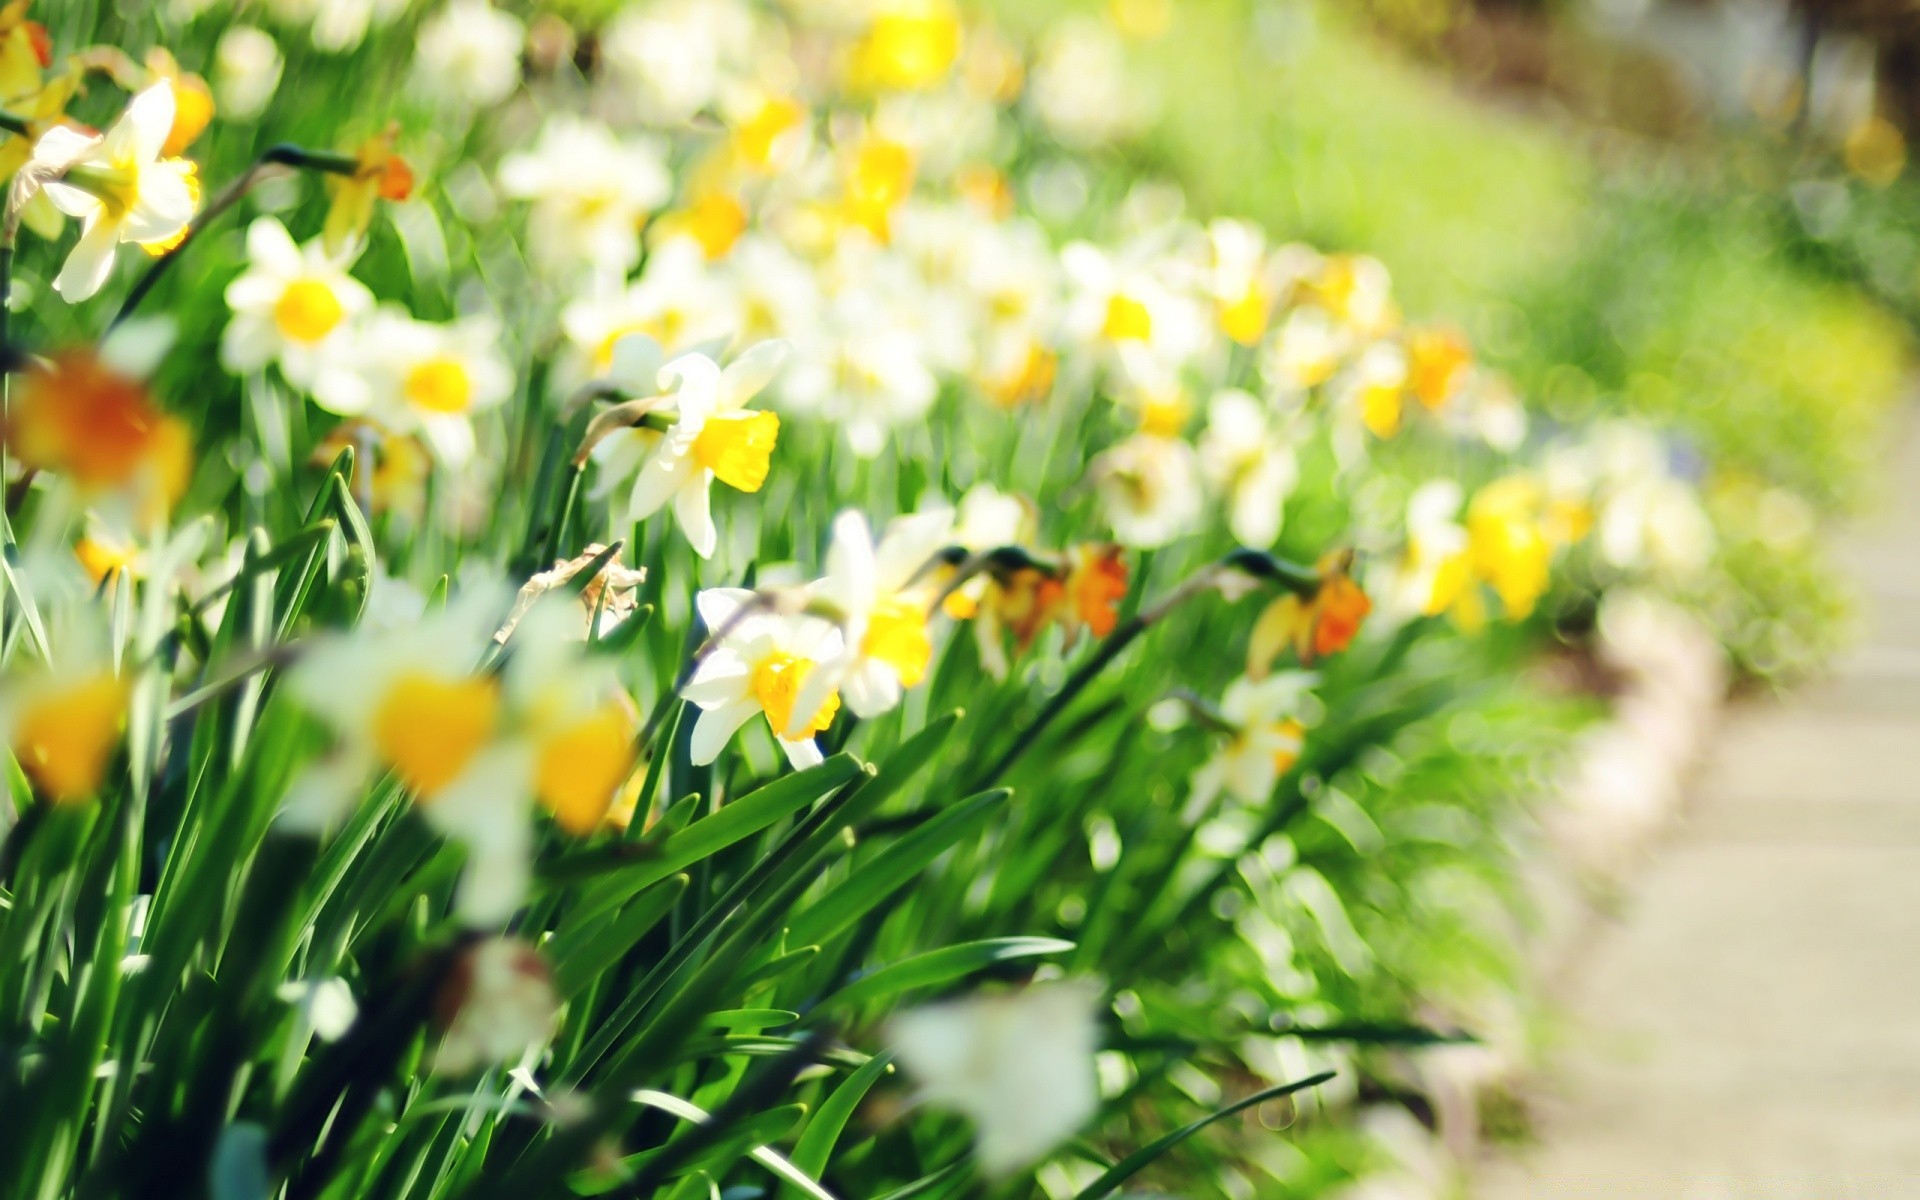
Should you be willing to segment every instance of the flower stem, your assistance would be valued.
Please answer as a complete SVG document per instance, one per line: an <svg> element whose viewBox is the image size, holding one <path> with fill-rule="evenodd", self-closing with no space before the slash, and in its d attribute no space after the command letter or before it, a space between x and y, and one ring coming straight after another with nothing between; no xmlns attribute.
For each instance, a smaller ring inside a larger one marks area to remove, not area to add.
<svg viewBox="0 0 1920 1200"><path fill-rule="evenodd" d="M109 330L116 328L129 318L185 249L205 228L244 197L271 167L281 166L352 177L359 170L357 160L350 156L308 150L289 144L278 144L267 149L247 168L210 201L190 222L180 241L154 261L136 283L109 325Z"/></svg>

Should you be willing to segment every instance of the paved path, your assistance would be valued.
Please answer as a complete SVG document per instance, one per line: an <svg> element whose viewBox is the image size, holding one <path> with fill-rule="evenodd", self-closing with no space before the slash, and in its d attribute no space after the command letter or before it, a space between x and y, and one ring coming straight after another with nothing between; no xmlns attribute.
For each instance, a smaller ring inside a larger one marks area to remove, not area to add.
<svg viewBox="0 0 1920 1200"><path fill-rule="evenodd" d="M1472 1194L1482 1200L1607 1197L1658 1200L1920 1198L1920 425L1909 424L1896 448L1882 509L1850 538L1842 558L1864 591L1865 636L1829 678L1776 705L1746 705L1729 716L1679 825L1636 880L1619 919L1598 930L1569 987L1570 1014L1540 1112L1539 1143L1483 1174Z"/></svg>

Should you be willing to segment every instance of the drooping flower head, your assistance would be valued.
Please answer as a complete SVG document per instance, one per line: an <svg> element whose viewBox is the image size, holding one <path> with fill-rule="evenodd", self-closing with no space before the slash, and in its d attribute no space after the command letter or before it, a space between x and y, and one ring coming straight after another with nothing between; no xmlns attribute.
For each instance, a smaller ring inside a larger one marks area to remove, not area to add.
<svg viewBox="0 0 1920 1200"><path fill-rule="evenodd" d="M70 126L55 125L40 136L33 153L34 163L53 176L42 186L46 196L60 211L82 220L82 234L53 285L69 303L86 299L98 291L110 273L116 246L132 241L153 256L164 253L184 237L199 202L199 185L193 162L163 154L174 127L176 108L172 82L164 77L131 99L121 117L104 135L89 134Z"/></svg>
<svg viewBox="0 0 1920 1200"><path fill-rule="evenodd" d="M98 352L77 349L62 352L29 368L24 377L5 431L7 447L26 465L58 474L89 497L112 493L130 499L141 514L164 513L185 491L192 468L192 438L185 423L159 409L141 380Z"/></svg>
<svg viewBox="0 0 1920 1200"><path fill-rule="evenodd" d="M1257 680L1265 678L1281 651L1290 648L1303 665L1345 649L1352 642L1372 607L1369 597L1350 576L1352 552L1336 550L1322 557L1318 565L1319 584L1309 597L1290 591L1271 602L1256 622L1249 641L1248 677Z"/></svg>

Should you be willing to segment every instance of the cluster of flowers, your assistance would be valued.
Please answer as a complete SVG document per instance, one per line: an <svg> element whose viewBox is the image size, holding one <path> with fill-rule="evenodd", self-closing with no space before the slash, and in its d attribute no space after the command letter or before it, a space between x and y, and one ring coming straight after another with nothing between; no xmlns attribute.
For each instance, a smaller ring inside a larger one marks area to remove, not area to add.
<svg viewBox="0 0 1920 1200"><path fill-rule="evenodd" d="M521 393L550 426L584 417L576 464L610 541L666 510L701 560L723 545L711 487L756 494L778 470L788 426L822 432L861 460L920 454L922 424L1082 420L1122 433L1084 464L1104 527L1053 552L1036 502L991 479L882 524L843 511L813 582L698 591L701 641L676 689L697 710L691 761L709 764L758 716L796 769L816 764L836 719L878 717L930 678L952 622L970 622L984 672L1002 680L1045 639L1116 638L1130 587L1128 556L1226 532L1243 547L1199 579L1230 594L1282 584L1251 628L1245 671L1206 712L1218 751L1191 784L1196 812L1222 796L1260 805L1303 749L1314 679L1300 670L1347 647L1377 605L1396 623L1449 613L1464 630L1534 611L1561 555L1599 528L1605 560L1623 569L1695 569L1711 546L1692 493L1639 430L1561 437L1532 457L1523 406L1455 330L1403 322L1380 262L1275 243L1244 220L1190 221L1163 190L1137 189L1118 237L1056 245L1044 223L1081 217L1090 177L1068 156L1016 181L1004 166L1035 125L1072 147L1124 131L1105 41L1073 31L1029 64L1009 37L940 0L797 3L778 21L737 0L668 0L617 16L588 53L557 17L527 24L478 0L455 0L419 26L415 79L431 103L525 148L442 171L444 201L473 227L524 219L525 304L426 322L354 276L380 201L406 202L418 183L397 128L343 153L282 151L260 165L320 172L333 195L325 222L304 244L273 214L245 227L246 266L228 284L219 362L247 380L271 375L338 421L320 445L372 455L371 508L419 508L426 474L509 488L505 404ZM497 931L527 899L539 811L573 836L636 820L651 726L602 645L629 619L648 581L598 544L511 589L468 580L452 604L432 607L368 563L384 613L298 648L287 691L330 732L331 749L300 776L281 816L287 830L324 833L389 774L468 856L456 907L475 928ZM208 523L175 518L194 472L194 436L142 383L168 349L168 330L130 319L99 346L26 361L6 428L15 492L40 492L19 600L62 634L0 691L8 744L49 803L83 803L102 789L130 711L129 650L152 653L178 594L195 620L224 600L236 562L204 544ZM206 208L188 150L222 103L242 123L267 110L282 63L271 34L245 26L223 35L210 86L157 51L140 65L118 52L79 51L59 66L18 0L0 11L9 228L58 239L61 213L82 225L51 287L75 305L103 289L126 242L163 265L254 181L253 171ZM896 1021L908 1067L981 1126L983 1158L1008 1170L1047 1150L1092 1110L1093 989L1033 989L1046 1038L1022 1037L1019 1002L991 996ZM1441 478L1412 488L1404 516L1353 531L1311 570L1267 568L1309 453L1328 459L1332 491L1356 498L1389 472L1375 458L1414 437L1499 465L1478 488ZM507 996L450 1041L445 1064L514 1057L553 1026L554 1002L533 947L498 941L472 975ZM335 52L405 14L406 0L277 3L268 12ZM104 134L63 119L80 82L98 72L130 95ZM125 647L91 614L137 580L147 641ZM966 1034L997 1067L985 1088L928 1024ZM1043 1108L1007 1102L1039 1071L1069 1095ZM514 363L518 350L551 360L537 389ZM559 103L588 61L585 102ZM415 512L461 536L458 513Z"/></svg>

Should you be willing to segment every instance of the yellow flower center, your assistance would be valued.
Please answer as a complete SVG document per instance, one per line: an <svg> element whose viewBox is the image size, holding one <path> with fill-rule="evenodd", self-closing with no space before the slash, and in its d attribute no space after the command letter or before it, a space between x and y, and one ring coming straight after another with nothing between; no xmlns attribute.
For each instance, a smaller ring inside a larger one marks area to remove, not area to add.
<svg viewBox="0 0 1920 1200"><path fill-rule="evenodd" d="M790 99L774 98L769 100L735 132L735 145L741 157L755 167L766 168L773 155L774 143L786 132L800 125L806 118L806 110Z"/></svg>
<svg viewBox="0 0 1920 1200"><path fill-rule="evenodd" d="M316 279L300 279L288 284L274 306L273 317L279 332L288 339L309 344L320 341L336 328L344 317L344 309L331 287Z"/></svg>
<svg viewBox="0 0 1920 1200"><path fill-rule="evenodd" d="M450 356L439 356L419 363L408 372L402 388L406 397L415 406L437 413L461 413L468 409L472 396L472 384L470 374L459 360Z"/></svg>
<svg viewBox="0 0 1920 1200"><path fill-rule="evenodd" d="M127 701L127 685L108 674L46 691L25 707L14 733L13 750L22 767L39 789L55 802L72 802L87 798L98 790L109 758L119 741Z"/></svg>
<svg viewBox="0 0 1920 1200"><path fill-rule="evenodd" d="M1236 343L1247 346L1258 343L1266 328L1268 311L1267 297L1257 284L1248 288L1244 295L1236 300L1221 303L1218 315L1223 332Z"/></svg>
<svg viewBox="0 0 1920 1200"><path fill-rule="evenodd" d="M455 780L494 732L499 705L498 689L490 678L469 678L449 681L416 672L404 673L391 684L373 716L373 737L378 751L410 787L426 797Z"/></svg>
<svg viewBox="0 0 1920 1200"><path fill-rule="evenodd" d="M617 708L607 708L547 739L541 747L536 779L537 794L563 828L577 835L589 834L603 822L615 792L631 771L634 761L633 737L626 718Z"/></svg>
<svg viewBox="0 0 1920 1200"><path fill-rule="evenodd" d="M1114 294L1108 304L1102 334L1107 340L1118 341L1129 340L1146 341L1151 337L1152 321L1149 311L1143 303L1123 294Z"/></svg>
<svg viewBox="0 0 1920 1200"><path fill-rule="evenodd" d="M861 644L861 654L884 663L893 670L903 687L914 687L924 679L933 652L924 605L896 596L881 601L872 608Z"/></svg>
<svg viewBox="0 0 1920 1200"><path fill-rule="evenodd" d="M1364 387L1360 398L1363 423L1377 437L1388 438L1394 435L1399 427L1402 414L1402 394L1399 386L1375 384Z"/></svg>
<svg viewBox="0 0 1920 1200"><path fill-rule="evenodd" d="M771 412L755 411L719 414L708 419L695 439L692 448L693 457L724 483L743 492L756 492L763 486L770 469L770 459L778 439L779 417Z"/></svg>
<svg viewBox="0 0 1920 1200"><path fill-rule="evenodd" d="M766 713L770 724L778 736L787 737L794 720L794 707L799 689L816 665L813 661L782 652L774 652L754 665L750 681L752 695ZM829 727L840 705L837 693L832 693L801 730L791 735L796 738L808 737Z"/></svg>

